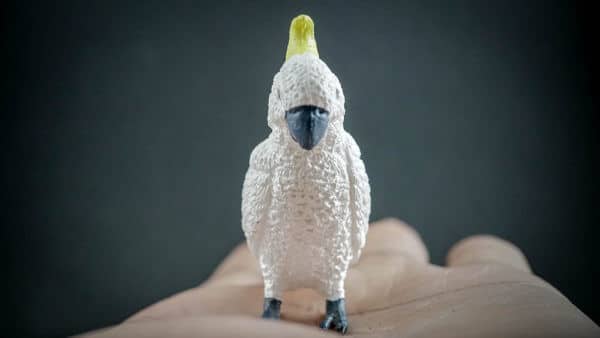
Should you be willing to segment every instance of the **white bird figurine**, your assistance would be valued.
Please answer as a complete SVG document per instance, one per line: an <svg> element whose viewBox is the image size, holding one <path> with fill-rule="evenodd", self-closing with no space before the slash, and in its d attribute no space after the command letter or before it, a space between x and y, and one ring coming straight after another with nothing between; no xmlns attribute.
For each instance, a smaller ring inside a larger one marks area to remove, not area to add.
<svg viewBox="0 0 600 338"><path fill-rule="evenodd" d="M345 100L339 79L319 57L314 36L314 25L312 19L304 14L292 20L286 60L274 79L269 97L268 124L272 131L268 137L253 150L242 190L242 227L251 251L258 260L264 280L264 299L263 318L279 319L283 291L301 288L312 288L326 297L326 316L320 326L325 329L332 328L346 334L348 324L345 308L344 282L350 263L357 261L365 244L370 211L370 186L359 148L352 136L344 130Z"/></svg>

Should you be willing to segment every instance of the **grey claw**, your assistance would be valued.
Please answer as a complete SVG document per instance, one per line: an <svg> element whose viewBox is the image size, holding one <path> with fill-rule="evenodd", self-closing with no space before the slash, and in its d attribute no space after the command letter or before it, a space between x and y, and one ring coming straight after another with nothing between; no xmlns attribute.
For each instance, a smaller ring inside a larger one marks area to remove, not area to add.
<svg viewBox="0 0 600 338"><path fill-rule="evenodd" d="M346 315L345 306L345 302L343 298L332 301L327 299L326 306L326 317L320 325L321 329L329 329L331 328L343 334L346 334L348 330L348 323Z"/></svg>
<svg viewBox="0 0 600 338"><path fill-rule="evenodd" d="M340 332L344 335L346 334L348 329L348 325L347 321L341 321L337 323L335 328L336 330L336 331Z"/></svg>
<svg viewBox="0 0 600 338"><path fill-rule="evenodd" d="M321 322L320 327L321 328L325 330L329 329L331 327L331 323L332 325L334 319L332 315L329 315Z"/></svg>
<svg viewBox="0 0 600 338"><path fill-rule="evenodd" d="M277 299L273 298L265 298L264 300L264 304L262 318L269 319L280 319L280 309L281 301Z"/></svg>

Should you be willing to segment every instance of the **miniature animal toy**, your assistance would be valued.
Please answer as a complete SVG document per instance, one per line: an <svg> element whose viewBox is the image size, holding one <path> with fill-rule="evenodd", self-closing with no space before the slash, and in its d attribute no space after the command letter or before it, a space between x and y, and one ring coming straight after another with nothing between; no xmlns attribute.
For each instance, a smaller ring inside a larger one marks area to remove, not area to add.
<svg viewBox="0 0 600 338"><path fill-rule="evenodd" d="M313 288L326 298L326 315L320 327L346 333L348 326L345 304L344 281L350 264L358 259L365 244L370 211L370 185L358 145L350 134L344 130L345 100L341 85L337 77L319 57L314 34L313 20L304 14L292 19L286 60L274 78L268 103L268 124L272 131L269 136L252 151L242 191L242 227L251 251L258 260L264 281L263 318L279 319L283 291L299 288Z"/></svg>

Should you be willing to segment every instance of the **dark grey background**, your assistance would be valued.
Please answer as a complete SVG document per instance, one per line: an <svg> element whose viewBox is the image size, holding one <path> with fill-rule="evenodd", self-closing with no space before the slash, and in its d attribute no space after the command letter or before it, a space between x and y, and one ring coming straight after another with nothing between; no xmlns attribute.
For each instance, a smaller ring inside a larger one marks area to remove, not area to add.
<svg viewBox="0 0 600 338"><path fill-rule="evenodd" d="M59 3L22 3L13 7L3 25L10 38L2 40L9 67L5 88L3 181L5 194L2 233L5 268L3 331L36 336L66 335L115 323L155 301L202 282L243 235L240 228L240 191L250 152L269 132L266 122L267 97L273 76L283 62L290 19L303 12L313 16L321 56L341 80L347 99L346 126L362 148L373 191L373 219L394 215L416 226L428 246L434 262L442 265L447 249L460 238L475 233L493 233L514 242L524 250L535 272L553 284L594 320L600 320L595 277L597 270L596 223L598 219L596 169L596 99L592 90L592 64L584 8L575 8L567 2L377 2L259 2L76 1Z"/></svg>

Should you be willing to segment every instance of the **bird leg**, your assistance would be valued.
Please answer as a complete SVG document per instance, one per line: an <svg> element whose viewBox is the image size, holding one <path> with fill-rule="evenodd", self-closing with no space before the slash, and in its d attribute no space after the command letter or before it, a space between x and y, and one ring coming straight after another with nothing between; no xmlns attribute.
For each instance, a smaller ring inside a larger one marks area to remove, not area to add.
<svg viewBox="0 0 600 338"><path fill-rule="evenodd" d="M280 309L281 301L275 298L274 298L266 297L268 298L264 298L264 301L262 318L273 319L280 319Z"/></svg>
<svg viewBox="0 0 600 338"><path fill-rule="evenodd" d="M326 300L326 314L324 319L320 326L323 329L329 329L331 328L343 334L347 333L348 327L348 322L346 314L345 306L345 302L344 297L336 300Z"/></svg>

